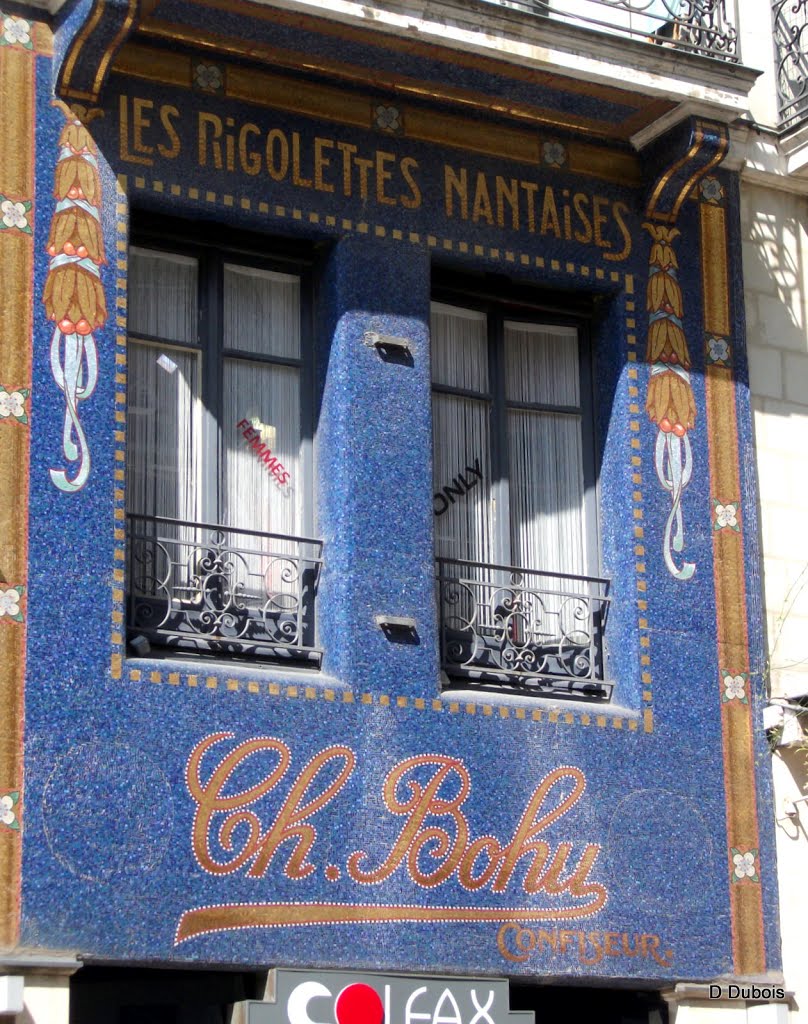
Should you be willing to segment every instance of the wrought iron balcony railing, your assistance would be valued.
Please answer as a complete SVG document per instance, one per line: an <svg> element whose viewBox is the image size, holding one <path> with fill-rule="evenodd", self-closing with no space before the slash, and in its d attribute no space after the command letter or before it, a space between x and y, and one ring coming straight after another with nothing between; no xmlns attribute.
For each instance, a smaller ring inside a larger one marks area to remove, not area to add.
<svg viewBox="0 0 808 1024"><path fill-rule="evenodd" d="M772 13L776 60L778 103L781 126L784 130L792 128L808 114L808 0L773 0Z"/></svg>
<svg viewBox="0 0 808 1024"><path fill-rule="evenodd" d="M151 516L127 516L128 637L144 637L150 645L227 656L305 661L318 661L320 652L315 645L315 597L322 560L322 543L317 540Z"/></svg>
<svg viewBox="0 0 808 1024"><path fill-rule="evenodd" d="M490 3L531 14L583 26L730 62L738 62L737 32L733 17L734 0L486 0Z"/></svg>
<svg viewBox="0 0 808 1024"><path fill-rule="evenodd" d="M516 690L540 696L574 696L608 701L614 685L604 679L603 635L609 601L607 580L538 571L438 557L437 562L438 598L442 668L453 681L469 685Z"/></svg>

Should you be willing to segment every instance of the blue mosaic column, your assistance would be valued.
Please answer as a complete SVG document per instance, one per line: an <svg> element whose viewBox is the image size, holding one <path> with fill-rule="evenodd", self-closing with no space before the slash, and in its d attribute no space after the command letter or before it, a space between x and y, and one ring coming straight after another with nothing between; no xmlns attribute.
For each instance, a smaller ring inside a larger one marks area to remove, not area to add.
<svg viewBox="0 0 808 1024"><path fill-rule="evenodd" d="M322 392L317 427L318 526L324 541L325 566L318 604L324 670L359 692L438 695L438 670L434 594L430 379L428 332L430 270L428 253L407 243L348 236L335 247L326 275L325 309L320 327ZM385 630L376 623L376 616L414 617L415 630ZM391 339L386 348L373 343Z"/></svg>

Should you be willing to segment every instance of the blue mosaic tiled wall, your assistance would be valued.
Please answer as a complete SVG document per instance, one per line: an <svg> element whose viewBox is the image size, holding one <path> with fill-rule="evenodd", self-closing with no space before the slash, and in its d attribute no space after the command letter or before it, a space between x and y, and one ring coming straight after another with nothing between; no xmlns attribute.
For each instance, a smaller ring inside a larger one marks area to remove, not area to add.
<svg viewBox="0 0 808 1024"><path fill-rule="evenodd" d="M750 667L729 673L716 644L715 533L725 529L752 547L754 484L742 463L742 494L712 494L709 399L717 343L706 347L702 256L709 205L727 215L738 448L749 445L750 419L744 382L735 180L719 169L681 206L675 243L697 418L688 433L692 471L679 496L685 541L664 548L672 494L655 472L659 432L643 409L652 371L645 359L649 268L666 267L645 222L646 183L624 184L568 167L575 137L548 137L534 165L406 136L391 99L373 128L320 120L218 96L211 71L201 92L113 74L97 109L82 112L97 146L105 261L98 266L109 314L91 334L98 354L98 386L71 405L57 384L51 354L54 330L41 299L55 257L46 253L65 110L55 107L45 71L37 76L34 308L24 822L21 943L118 960L304 965L667 981L733 973L732 891L741 886L762 906L766 967L778 967L772 835L763 823L770 800L765 760L757 760L759 838L753 849L729 848L723 733L727 703L757 700L761 631L754 576L748 576ZM123 646L127 238L138 211L207 224L224 239L235 227L277 240L309 240L318 250L315 524L325 552L318 606L321 670L136 658ZM470 274L486 270L558 295L597 297L596 362L601 466L599 492L602 570L613 582L607 673L616 684L613 703L555 702L478 692L441 692L434 589L428 308L431 268L438 263ZM411 362L386 361L361 340L367 330L409 339ZM507 209L484 208L498 179L522 181L518 228ZM377 613L415 618L418 643L392 642L375 623ZM290 166L273 180L260 153L271 131L289 144ZM375 169L366 191L355 165L350 196L342 178L342 153L367 154ZM447 213L447 167L476 186L465 215L456 189L452 216ZM84 446L64 446L65 414L80 424ZM56 481L75 478L83 459L86 479L73 491ZM78 352L88 374L89 342Z"/></svg>

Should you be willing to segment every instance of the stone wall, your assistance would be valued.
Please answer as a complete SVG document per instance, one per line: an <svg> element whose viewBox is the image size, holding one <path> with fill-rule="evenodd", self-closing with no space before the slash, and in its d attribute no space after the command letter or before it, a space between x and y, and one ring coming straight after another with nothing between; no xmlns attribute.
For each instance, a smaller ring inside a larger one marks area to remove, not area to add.
<svg viewBox="0 0 808 1024"><path fill-rule="evenodd" d="M745 185L742 189L743 251L750 382L754 413L760 492L764 587L772 697L788 697L808 692L808 483L805 452L808 445L808 309L807 233L808 199L782 191ZM808 781L805 756L796 748L780 747L773 758L778 869L781 891L781 936L786 987L795 993L793 1021L807 1016L808 992L803 955L808 941L808 890L803 883L808 856L808 802L798 803Z"/></svg>

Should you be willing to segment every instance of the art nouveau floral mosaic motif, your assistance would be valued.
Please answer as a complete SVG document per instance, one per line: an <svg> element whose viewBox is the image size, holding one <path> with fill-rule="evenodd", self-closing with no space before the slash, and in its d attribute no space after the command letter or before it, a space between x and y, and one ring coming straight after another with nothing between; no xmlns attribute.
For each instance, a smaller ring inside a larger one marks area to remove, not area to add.
<svg viewBox="0 0 808 1024"><path fill-rule="evenodd" d="M745 852L733 847L731 850L733 869L731 874L732 882L741 882L748 878L751 882L760 882L757 868L758 850L754 849Z"/></svg>
<svg viewBox="0 0 808 1024"><path fill-rule="evenodd" d="M0 230L16 229L27 234L33 234L30 222L31 201L15 201L0 194Z"/></svg>
<svg viewBox="0 0 808 1024"><path fill-rule="evenodd" d="M672 244L679 235L679 229L646 223L645 227L652 236L647 289L647 306L649 325L646 360L651 366L651 376L648 387L646 410L658 429L655 451L655 468L659 481L671 496L671 509L666 522L663 545L663 553L667 570L678 580L689 580L693 575L696 564L683 560L680 566L675 558L684 550L684 525L681 505L683 493L692 476L692 454L688 433L695 426L696 410L690 379L690 357L683 326L683 300L678 278L678 262Z"/></svg>
<svg viewBox="0 0 808 1024"><path fill-rule="evenodd" d="M748 674L744 673L734 674L725 670L722 673L722 682L724 690L722 699L724 703L734 700L744 704L748 704L748 700L746 692L746 688L748 680Z"/></svg>
<svg viewBox="0 0 808 1024"><path fill-rule="evenodd" d="M194 67L194 83L196 87L204 91L211 92L218 92L222 91L223 83L223 76L220 68L212 64L209 65L201 63Z"/></svg>
<svg viewBox="0 0 808 1024"><path fill-rule="evenodd" d="M10 390L0 383L0 422L13 420L23 424L28 424L28 418L25 403L30 394L30 390L25 388Z"/></svg>
<svg viewBox="0 0 808 1024"><path fill-rule="evenodd" d="M402 127L402 121L400 111L394 106L376 105L373 112L374 124L379 129L391 133L397 133L401 131Z"/></svg>
<svg viewBox="0 0 808 1024"><path fill-rule="evenodd" d="M713 498L714 512L714 530L730 529L736 532L740 532L740 527L738 518L739 514L739 502L723 504Z"/></svg>
<svg viewBox="0 0 808 1024"><path fill-rule="evenodd" d="M707 363L727 367L731 364L731 350L728 341L724 338L720 337L708 336L705 342L705 353Z"/></svg>
<svg viewBox="0 0 808 1024"><path fill-rule="evenodd" d="M59 137L59 154L55 176L54 196L57 201L47 247L50 263L43 296L48 319L55 323L51 346L51 368L55 381L64 394L66 406L62 443L64 458L77 464L75 475L69 476L67 471L50 469L50 475L54 486L67 493L79 491L89 478L90 456L85 435L79 419L78 404L91 396L97 383L98 365L94 332L105 323L108 314L99 270L105 259L100 216L101 187L96 148L86 128L72 116Z"/></svg>
<svg viewBox="0 0 808 1024"><path fill-rule="evenodd" d="M0 34L0 45L17 46L27 49L33 49L33 43L31 37L31 26L29 22L21 18L0 15L2 30Z"/></svg>
<svg viewBox="0 0 808 1024"><path fill-rule="evenodd" d="M16 830L20 829L17 807L19 799L19 791L11 791L0 795L0 828L4 827L9 829Z"/></svg>
<svg viewBox="0 0 808 1024"><path fill-rule="evenodd" d="M720 203L724 198L724 190L717 178L708 176L701 181L699 187L701 194L702 200L716 204Z"/></svg>
<svg viewBox="0 0 808 1024"><path fill-rule="evenodd" d="M24 591L24 587L19 585L15 587L7 588L0 582L0 620L7 618L19 622L23 622L23 615L19 605Z"/></svg>
<svg viewBox="0 0 808 1024"><path fill-rule="evenodd" d="M543 160L546 165L554 167L562 167L566 160L566 151L564 146L559 142L548 141L543 144L542 151Z"/></svg>

